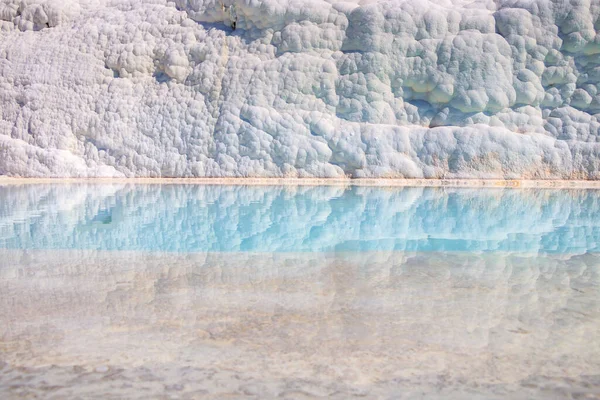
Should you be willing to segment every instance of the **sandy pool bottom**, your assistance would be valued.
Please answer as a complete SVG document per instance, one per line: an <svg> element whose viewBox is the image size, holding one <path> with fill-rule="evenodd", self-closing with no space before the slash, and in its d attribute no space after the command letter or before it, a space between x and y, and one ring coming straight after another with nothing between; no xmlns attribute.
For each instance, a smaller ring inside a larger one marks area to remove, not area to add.
<svg viewBox="0 0 600 400"><path fill-rule="evenodd" d="M600 398L600 254L568 255L376 252L366 253L218 253L176 254L128 252L0 250L0 398L88 399L315 398L502 398L519 399Z"/></svg>

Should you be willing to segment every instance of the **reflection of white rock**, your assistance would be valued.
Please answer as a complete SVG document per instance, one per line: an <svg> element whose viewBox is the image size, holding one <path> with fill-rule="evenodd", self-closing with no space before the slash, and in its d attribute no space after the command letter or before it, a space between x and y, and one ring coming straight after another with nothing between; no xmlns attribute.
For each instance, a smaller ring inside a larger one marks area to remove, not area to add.
<svg viewBox="0 0 600 400"><path fill-rule="evenodd" d="M374 395L392 391L403 385L432 394L441 389L435 383L442 375L450 387L457 386L489 398L496 390L521 393L530 390L519 385L539 379L538 387L557 385L550 376L570 379L561 390L572 391L578 381L586 382L600 372L600 311L598 294L600 258L594 255L567 257L526 257L500 253L485 255L434 253L375 253L346 255L319 253L206 253L183 255L119 252L61 251L0 251L0 345L9 368L57 364L62 367L81 365L84 371L108 365L111 369L125 368L124 376L100 383L96 390L127 390L121 383L132 383L134 389L144 385L144 373L152 373L159 382L186 383L186 390L206 384L210 393L221 393L227 385L241 386L245 378L263 387L264 395L270 398L291 381L324 388L337 381L345 391L359 387ZM60 367L44 373L44 379L56 386L84 372ZM198 367L231 372L232 376L212 384ZM94 377L89 376L59 390L91 390ZM34 387L40 383L23 381L24 371L16 371L2 380ZM548 398L536 387L529 398Z"/></svg>
<svg viewBox="0 0 600 400"><path fill-rule="evenodd" d="M394 0L187 0L142 2L134 0L4 0L0 10L0 174L31 176L276 176L579 178L600 178L599 67L600 41L597 34L599 1L537 0L530 1ZM235 9L236 31L231 31L231 9Z"/></svg>
<svg viewBox="0 0 600 400"><path fill-rule="evenodd" d="M443 250L581 253L600 251L600 190L546 190L419 188L327 187L257 187L206 185L78 185L39 185L7 186L0 189L0 247L19 248L71 248L181 251L333 251L380 250L435 251Z"/></svg>

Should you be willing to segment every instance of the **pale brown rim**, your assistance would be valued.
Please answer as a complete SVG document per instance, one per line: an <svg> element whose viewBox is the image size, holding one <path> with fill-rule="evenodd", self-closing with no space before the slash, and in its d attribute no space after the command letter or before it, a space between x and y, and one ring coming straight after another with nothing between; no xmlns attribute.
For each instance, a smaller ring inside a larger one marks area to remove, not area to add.
<svg viewBox="0 0 600 400"><path fill-rule="evenodd" d="M600 181L566 180L513 180L491 179L350 179L324 178L28 178L0 177L0 185L50 184L181 184L226 185L281 186L364 186L387 187L409 187L413 186L426 187L489 187L512 188L555 188L600 189Z"/></svg>

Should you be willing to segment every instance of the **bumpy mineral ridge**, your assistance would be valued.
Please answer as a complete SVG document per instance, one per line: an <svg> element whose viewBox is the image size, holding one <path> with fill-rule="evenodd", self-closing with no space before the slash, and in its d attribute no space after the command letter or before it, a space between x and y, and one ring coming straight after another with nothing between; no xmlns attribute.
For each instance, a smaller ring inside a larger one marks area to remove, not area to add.
<svg viewBox="0 0 600 400"><path fill-rule="evenodd" d="M16 176L271 177L344 177L600 179L600 19L600 0L385 0L175 0L2 0L0 7L0 174Z"/></svg>

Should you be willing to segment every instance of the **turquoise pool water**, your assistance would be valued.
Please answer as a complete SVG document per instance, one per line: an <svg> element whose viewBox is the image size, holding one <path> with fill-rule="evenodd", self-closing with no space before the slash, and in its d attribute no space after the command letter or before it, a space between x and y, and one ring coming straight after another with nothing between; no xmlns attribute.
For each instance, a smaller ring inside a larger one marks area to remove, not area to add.
<svg viewBox="0 0 600 400"><path fill-rule="evenodd" d="M28 185L0 187L0 248L25 249L80 249L188 252L249 252L413 251L520 252L577 254L600 251L600 190L547 190L420 188L329 187L282 187L181 185Z"/></svg>
<svg viewBox="0 0 600 400"><path fill-rule="evenodd" d="M89 399L376 399L537 399L600 398L600 190L573 190L264 186L83 184L0 186L0 398Z"/></svg>

